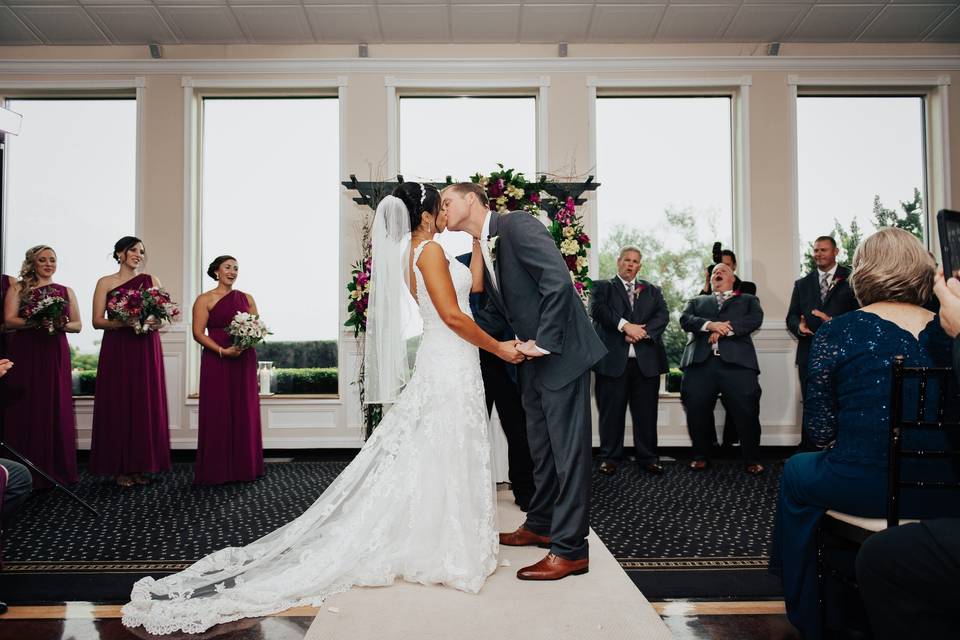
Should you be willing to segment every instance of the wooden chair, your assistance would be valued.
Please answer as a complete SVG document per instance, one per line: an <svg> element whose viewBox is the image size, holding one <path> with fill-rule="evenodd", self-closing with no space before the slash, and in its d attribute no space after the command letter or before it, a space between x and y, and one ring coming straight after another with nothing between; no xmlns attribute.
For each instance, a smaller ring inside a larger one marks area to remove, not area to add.
<svg viewBox="0 0 960 640"><path fill-rule="evenodd" d="M891 389L889 434L888 491L885 518L866 518L828 509L821 522L817 536L817 570L820 599L820 611L824 631L827 631L825 592L825 578L829 575L847 586L859 590L851 573L843 571L828 560L827 547L855 552L871 536L887 528L919 521L900 518L901 506L901 492L903 488L926 489L941 489L960 488L960 481L929 479L902 479L902 463L908 459L939 460L947 459L960 460L960 447L952 432L960 433L960 423L955 415L947 416L945 412L956 395L953 369L948 367L906 367L904 356L894 358ZM947 450L903 449L903 437L907 430L944 432L949 444ZM908 379L918 379L918 399L916 415L909 419L904 416L904 382ZM939 380L936 418L932 421L924 419L928 393L928 384L931 379Z"/></svg>

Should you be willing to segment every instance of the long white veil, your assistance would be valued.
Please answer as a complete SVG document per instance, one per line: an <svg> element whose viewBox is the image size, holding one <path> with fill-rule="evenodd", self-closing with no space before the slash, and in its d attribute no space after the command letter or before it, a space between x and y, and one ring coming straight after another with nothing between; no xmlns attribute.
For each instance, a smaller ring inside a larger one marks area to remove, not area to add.
<svg viewBox="0 0 960 640"><path fill-rule="evenodd" d="M409 257L411 238L410 219L407 207L399 198L388 194L378 205L371 229L372 257L370 301L368 311L364 363L364 399L366 404L387 404L395 402L410 377L417 339L422 332L422 321L417 303L409 290Z"/></svg>

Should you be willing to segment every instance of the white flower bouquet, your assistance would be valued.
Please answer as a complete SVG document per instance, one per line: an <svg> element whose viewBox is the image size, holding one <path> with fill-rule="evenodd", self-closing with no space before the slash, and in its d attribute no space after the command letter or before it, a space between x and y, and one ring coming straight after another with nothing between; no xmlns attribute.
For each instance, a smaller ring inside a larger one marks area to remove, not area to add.
<svg viewBox="0 0 960 640"><path fill-rule="evenodd" d="M225 331L232 337L232 344L242 349L246 349L264 341L267 335L271 333L259 315L243 312L237 312Z"/></svg>

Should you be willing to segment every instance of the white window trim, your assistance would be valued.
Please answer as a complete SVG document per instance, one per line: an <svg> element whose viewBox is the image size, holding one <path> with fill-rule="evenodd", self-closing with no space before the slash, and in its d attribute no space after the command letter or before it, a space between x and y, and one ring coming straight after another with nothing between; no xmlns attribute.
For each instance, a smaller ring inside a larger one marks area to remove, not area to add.
<svg viewBox="0 0 960 640"><path fill-rule="evenodd" d="M548 109L550 80L549 76L498 80L427 78L401 78L388 75L385 79L387 114L387 176L397 176L400 159L399 122L399 99L405 89L436 90L441 94L454 91L459 93L475 91L480 94L494 90L529 90L536 99L537 116L536 129L536 173L541 174L547 172L548 152Z"/></svg>
<svg viewBox="0 0 960 640"><path fill-rule="evenodd" d="M750 182L750 150L749 103L752 75L699 78L600 78L592 75L587 78L588 98L588 125L590 165L601 188L603 182L601 170L597 162L596 138L597 124L596 106L598 89L605 89L653 91L670 98L672 92L690 89L712 90L731 98L732 172L732 205L733 240L742 277L747 280L752 279L752 243L751 234L752 224ZM599 228L598 213L594 207L593 215L587 217L588 234L599 242ZM589 270L593 277L597 277L599 266L598 251L591 251Z"/></svg>
<svg viewBox="0 0 960 640"><path fill-rule="evenodd" d="M7 99L16 99L17 95L9 96L6 92L22 93L32 91L42 91L49 94L58 91L86 91L95 92L101 90L134 89L136 104L135 159L135 202L134 223L135 235L140 236L143 231L143 182L144 178L143 161L145 150L144 134L146 78L140 76L126 79L106 80L80 80L62 81L58 80L8 81L0 81L0 106L6 104ZM4 184L9 184L9 161L4 164ZM3 192L3 210L8 212L8 189ZM4 216L3 227L0 232L6 238L6 216Z"/></svg>
<svg viewBox="0 0 960 640"><path fill-rule="evenodd" d="M791 199L793 269L799 269L801 264L799 226L799 186L797 105L799 97L805 89L825 89L840 94L845 90L857 93L879 88L893 97L899 88L905 93L915 94L919 92L924 94L925 128L924 134L926 151L925 166L925 224L929 248L939 260L940 250L935 211L951 207L949 117L949 87L952 81L949 75L901 77L868 77L814 76L791 74L786 79L789 96L788 125L790 129Z"/></svg>
<svg viewBox="0 0 960 640"><path fill-rule="evenodd" d="M348 78L344 75L334 78L310 80L284 79L204 79L185 76L181 78L184 110L183 215L182 219L184 244L183 300L190 305L202 289L201 240L200 184L200 106L206 90L234 90L241 91L271 90L279 93L285 90L301 91L306 90L331 91L335 89L338 103L339 172L347 166L346 143ZM192 339L188 344L183 397L188 398L198 386L200 347ZM338 330L338 366L342 374L348 360L341 334ZM339 375L338 400L328 402L342 403L347 392L343 385L344 376ZM338 327L345 321L345 306L338 305ZM346 198L340 198L339 220L345 219ZM344 281L342 260L338 260L338 281Z"/></svg>

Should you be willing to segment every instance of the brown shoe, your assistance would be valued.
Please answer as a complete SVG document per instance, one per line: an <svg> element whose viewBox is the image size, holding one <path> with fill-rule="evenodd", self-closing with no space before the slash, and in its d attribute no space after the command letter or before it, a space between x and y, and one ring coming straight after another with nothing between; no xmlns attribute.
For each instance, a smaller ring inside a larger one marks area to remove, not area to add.
<svg viewBox="0 0 960 640"><path fill-rule="evenodd" d="M542 548L550 548L551 541L549 536L542 536L527 529L522 524L518 529L510 533L499 533L499 541L501 545L510 546L536 546Z"/></svg>
<svg viewBox="0 0 960 640"><path fill-rule="evenodd" d="M600 472L607 475L611 475L615 474L617 470L617 465L614 463L609 461L605 461L600 464L599 469Z"/></svg>
<svg viewBox="0 0 960 640"><path fill-rule="evenodd" d="M755 476L763 474L765 470L764 466L761 464L752 464L746 466L746 472L751 475L755 475Z"/></svg>
<svg viewBox="0 0 960 640"><path fill-rule="evenodd" d="M589 572L589 561L588 557L576 560L568 560L549 552L546 557L537 563L519 570L516 577L521 580L558 580L570 575L580 575Z"/></svg>
<svg viewBox="0 0 960 640"><path fill-rule="evenodd" d="M706 469L708 465L707 460L694 460L689 463L689 469L696 471L702 471Z"/></svg>

